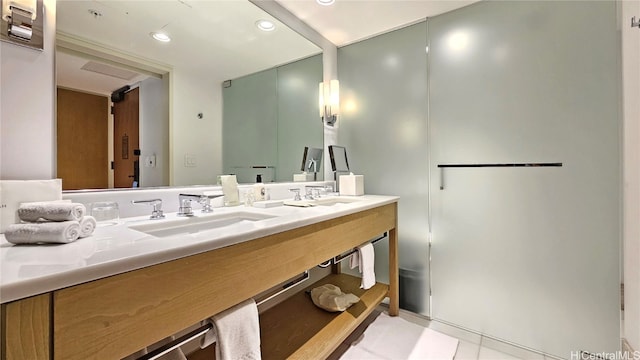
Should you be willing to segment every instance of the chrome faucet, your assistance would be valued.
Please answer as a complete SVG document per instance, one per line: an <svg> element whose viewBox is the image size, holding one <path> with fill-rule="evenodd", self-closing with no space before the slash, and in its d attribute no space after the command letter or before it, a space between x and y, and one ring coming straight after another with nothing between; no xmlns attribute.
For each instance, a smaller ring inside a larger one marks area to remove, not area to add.
<svg viewBox="0 0 640 360"><path fill-rule="evenodd" d="M321 197L321 192L320 194L321 189L326 191L326 187L324 186L308 185L306 186L305 187L305 199L312 200L317 199Z"/></svg>
<svg viewBox="0 0 640 360"><path fill-rule="evenodd" d="M210 205L210 200L224 195L205 195L183 194L179 194L179 208L177 216L184 216L189 217L194 215L191 202L195 199L202 207L201 213L209 213L213 212L213 208L211 204Z"/></svg>
<svg viewBox="0 0 640 360"><path fill-rule="evenodd" d="M294 193L294 201L300 201L302 200L300 194L300 189L298 188L293 188L288 190Z"/></svg>
<svg viewBox="0 0 640 360"><path fill-rule="evenodd" d="M140 204L153 206L152 215L151 213L150 219L154 219L153 220L165 218L165 215L163 214L162 205L162 200L160 199L152 199L150 200L134 200L130 203L135 204Z"/></svg>

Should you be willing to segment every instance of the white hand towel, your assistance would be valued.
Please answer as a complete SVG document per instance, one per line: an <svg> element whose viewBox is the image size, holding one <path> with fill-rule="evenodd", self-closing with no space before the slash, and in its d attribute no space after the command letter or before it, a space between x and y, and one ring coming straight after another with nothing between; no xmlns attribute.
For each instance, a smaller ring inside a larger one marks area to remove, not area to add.
<svg viewBox="0 0 640 360"><path fill-rule="evenodd" d="M233 307L213 316L210 320L213 324L213 329L206 333L204 338L201 342L201 349L207 346L216 341L216 360L261 360L260 343L260 332L257 305L253 299L249 299Z"/></svg>
<svg viewBox="0 0 640 360"><path fill-rule="evenodd" d="M355 268L360 266L360 258L359 253L357 250L351 255L350 260L350 269L355 269Z"/></svg>
<svg viewBox="0 0 640 360"><path fill-rule="evenodd" d="M76 221L67 221L63 222L52 222L34 223L12 224L6 230L4 235L7 241L16 244L58 243L69 243L78 239L80 232L80 224Z"/></svg>
<svg viewBox="0 0 640 360"><path fill-rule="evenodd" d="M82 238L90 236L94 231L97 223L96 222L95 218L92 216L84 216L81 220L79 224L80 226L80 231L79 238Z"/></svg>
<svg viewBox="0 0 640 360"><path fill-rule="evenodd" d="M18 215L21 220L30 222L34 222L42 219L50 221L80 221L87 211L84 205L79 203L53 202L42 202L40 203L24 203L19 206L18 211Z"/></svg>
<svg viewBox="0 0 640 360"><path fill-rule="evenodd" d="M360 271L362 274L362 278L361 289L368 289L372 287L376 282L374 268L375 254L373 244L369 243L357 248L359 254L360 262Z"/></svg>

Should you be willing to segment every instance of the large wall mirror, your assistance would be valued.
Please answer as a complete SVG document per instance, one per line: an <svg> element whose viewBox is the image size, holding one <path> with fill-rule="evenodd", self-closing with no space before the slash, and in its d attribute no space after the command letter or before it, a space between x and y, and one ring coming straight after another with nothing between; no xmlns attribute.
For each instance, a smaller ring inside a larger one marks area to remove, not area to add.
<svg viewBox="0 0 640 360"><path fill-rule="evenodd" d="M290 181L299 166L304 146L322 146L323 127L317 115L317 84L322 78L322 50L248 1L189 0L159 1L112 0L95 1L62 0L57 2L57 170L65 189L92 189L215 184L218 174L237 173L241 181L254 181L256 173L262 173L264 181ZM270 21L275 28L264 32L257 26L264 20ZM153 34L168 35L171 41L154 40Z"/></svg>

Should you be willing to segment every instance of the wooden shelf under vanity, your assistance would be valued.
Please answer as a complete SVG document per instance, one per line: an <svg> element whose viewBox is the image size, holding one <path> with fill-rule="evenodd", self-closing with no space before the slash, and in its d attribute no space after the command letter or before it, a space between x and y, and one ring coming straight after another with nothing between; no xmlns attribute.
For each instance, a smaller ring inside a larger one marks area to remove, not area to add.
<svg viewBox="0 0 640 360"><path fill-rule="evenodd" d="M324 284L332 284L340 287L343 292L350 293L360 297L360 301L343 312L337 313L328 312L319 308L314 305L309 294L304 291L298 293L260 315L261 342L262 358L266 360L273 359L308 359L327 358L358 326L362 322L369 316L388 294L389 285L377 283L371 288L367 290L360 289L361 278L343 274L331 274L308 287L309 290Z"/></svg>
<svg viewBox="0 0 640 360"><path fill-rule="evenodd" d="M385 284L377 283L371 288L367 290L360 289L361 278L343 274L332 274L323 278L280 303L260 314L261 351L262 359L267 360L294 359L324 359L330 356L348 336L371 314L387 295L389 287ZM350 293L360 297L360 301L343 312L329 312L316 307L306 291L325 284L332 284L340 287L343 292ZM187 356L190 360L207 359L215 359L215 344L210 347L199 350Z"/></svg>

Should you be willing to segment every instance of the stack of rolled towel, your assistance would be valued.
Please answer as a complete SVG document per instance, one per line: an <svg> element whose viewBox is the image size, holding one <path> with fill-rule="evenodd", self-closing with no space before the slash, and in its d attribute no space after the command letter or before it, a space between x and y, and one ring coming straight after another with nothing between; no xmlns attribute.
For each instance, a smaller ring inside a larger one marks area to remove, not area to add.
<svg viewBox="0 0 640 360"><path fill-rule="evenodd" d="M10 225L5 231L4 235L7 241L16 244L62 243L69 243L92 234L96 226L96 220L91 216L85 216L86 210L85 206L79 203L63 202L39 202L35 203L25 203L20 205L18 209L18 215L22 223Z"/></svg>

